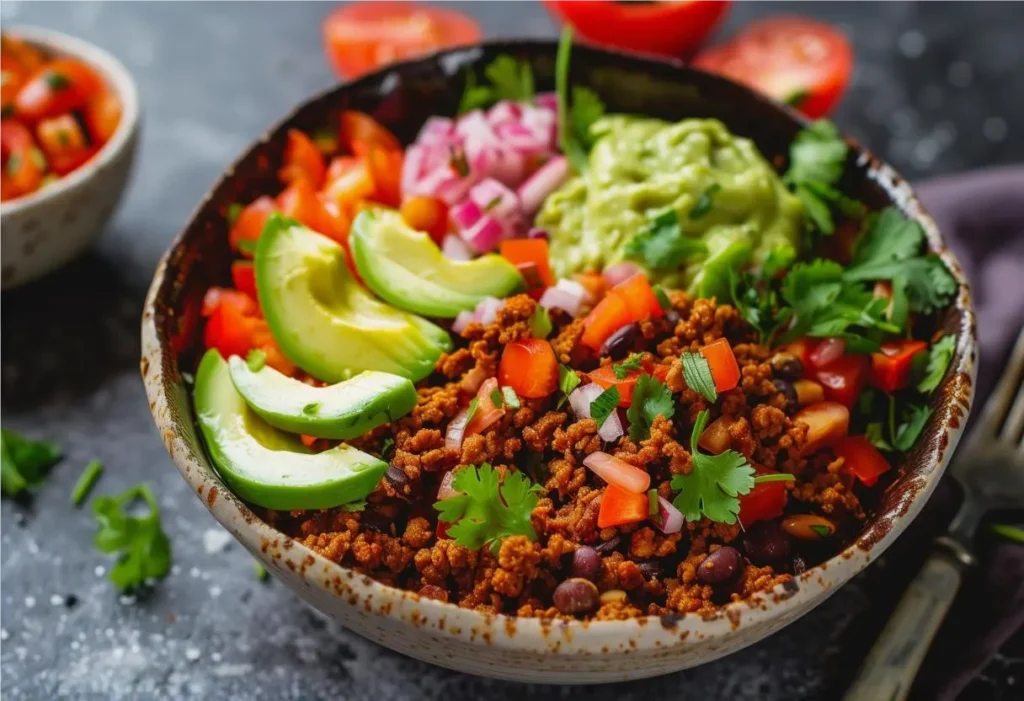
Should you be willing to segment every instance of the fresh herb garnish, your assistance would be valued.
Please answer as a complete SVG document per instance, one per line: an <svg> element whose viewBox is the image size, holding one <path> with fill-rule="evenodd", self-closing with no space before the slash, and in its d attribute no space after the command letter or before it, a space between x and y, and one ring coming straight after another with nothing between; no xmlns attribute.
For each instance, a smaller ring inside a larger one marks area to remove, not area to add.
<svg viewBox="0 0 1024 701"><path fill-rule="evenodd" d="M770 345L772 339L784 322L790 317L792 310L788 308L778 309L779 302L777 293L769 280L760 279L753 273L739 272L729 269L730 300L745 321L756 330L761 344Z"/></svg>
<svg viewBox="0 0 1024 701"><path fill-rule="evenodd" d="M793 481L795 480L795 476L789 473L772 473L766 474L759 475L754 478L754 484L757 484L773 482L780 482Z"/></svg>
<svg viewBox="0 0 1024 701"><path fill-rule="evenodd" d="M226 213L226 219L229 227L233 226L237 220L244 208L242 204L235 202L230 204L229 203Z"/></svg>
<svg viewBox="0 0 1024 701"><path fill-rule="evenodd" d="M506 386L502 388L502 392L504 399L505 406L512 409L519 409L521 406L521 402L515 391L512 387Z"/></svg>
<svg viewBox="0 0 1024 701"><path fill-rule="evenodd" d="M664 289L659 285L653 285L652 290L659 304L663 311L668 311L672 309L672 304L670 299Z"/></svg>
<svg viewBox="0 0 1024 701"><path fill-rule="evenodd" d="M461 177L467 177L470 173L470 167L464 150L460 147L452 147L450 150L449 164L456 173Z"/></svg>
<svg viewBox="0 0 1024 701"><path fill-rule="evenodd" d="M629 372L640 370L642 367L643 355L638 353L631 353L626 359L621 362L612 364L612 369L616 379L622 380L626 378Z"/></svg>
<svg viewBox="0 0 1024 701"><path fill-rule="evenodd" d="M44 479L50 468L62 458L61 450L55 443L28 439L8 429L0 429L0 491L7 496L16 496Z"/></svg>
<svg viewBox="0 0 1024 701"><path fill-rule="evenodd" d="M624 253L625 258L639 261L647 268L653 270L675 270L689 260L707 253L707 246L702 240L684 235L676 211L670 209L656 215L651 219L647 228L634 236L625 246Z"/></svg>
<svg viewBox="0 0 1024 701"><path fill-rule="evenodd" d="M303 406L302 411L303 415L315 415L319 412L321 405L319 402L310 402Z"/></svg>
<svg viewBox="0 0 1024 701"><path fill-rule="evenodd" d="M590 407L591 418L597 422L598 427L602 426L607 417L616 410L621 397L618 388L614 386L605 390L592 401Z"/></svg>
<svg viewBox="0 0 1024 701"><path fill-rule="evenodd" d="M918 384L917 389L923 393L930 393L936 389L944 377L955 351L955 335L945 335L930 346L925 374Z"/></svg>
<svg viewBox="0 0 1024 701"><path fill-rule="evenodd" d="M470 72L467 76L467 82L463 93L458 112L463 113L492 104L501 100L519 101L524 102L533 100L535 94L533 70L528 61L519 61L508 54L501 54L484 69L484 75L490 84L478 84L475 73Z"/></svg>
<svg viewBox="0 0 1024 701"><path fill-rule="evenodd" d="M479 407L479 397L473 397L469 403L467 408L466 421L466 426L472 420L477 411Z"/></svg>
<svg viewBox="0 0 1024 701"><path fill-rule="evenodd" d="M93 514L99 526L94 542L99 551L107 553L120 552L117 562L108 576L118 589L123 591L141 586L147 579L157 579L166 576L170 568L171 550L169 541L161 526L159 507L148 485L141 484L130 488L120 495L97 497L92 504ZM143 516L130 515L125 509L141 499L148 506L148 513Z"/></svg>
<svg viewBox="0 0 1024 701"><path fill-rule="evenodd" d="M659 513L659 509L658 494L656 489L651 489L648 491L649 509L649 516L657 516Z"/></svg>
<svg viewBox="0 0 1024 701"><path fill-rule="evenodd" d="M558 407L561 407L565 400L580 384L581 380L574 370L560 363L558 368L559 378L558 384L562 395L558 403Z"/></svg>
<svg viewBox="0 0 1024 701"><path fill-rule="evenodd" d="M544 339L552 332L553 326L548 311L543 307L538 304L535 308L529 322L531 335L535 338Z"/></svg>
<svg viewBox="0 0 1024 701"><path fill-rule="evenodd" d="M713 206L713 198L716 193L722 189L720 183L713 183L703 191L690 211L687 217L692 221L699 220L708 214L711 210Z"/></svg>
<svg viewBox="0 0 1024 701"><path fill-rule="evenodd" d="M809 527L814 533L823 538L831 536L832 532L828 527L820 524L813 524Z"/></svg>
<svg viewBox="0 0 1024 701"><path fill-rule="evenodd" d="M560 39L555 64L555 78L558 107L558 133L559 145L577 173L583 172L587 168L589 147L592 146L591 126L605 112L605 106L593 91L586 87L578 86L572 90L572 104L570 108L569 89L569 68L572 46L572 28L567 26L563 29Z"/></svg>
<svg viewBox="0 0 1024 701"><path fill-rule="evenodd" d="M708 401L714 403L717 399L717 393L714 380L710 370L709 363L701 353L684 352L681 357L684 379L688 387L699 393Z"/></svg>
<svg viewBox="0 0 1024 701"><path fill-rule="evenodd" d="M434 507L439 513L439 519L448 524L447 535L461 546L474 550L490 543L493 553L497 551L503 538L514 535L523 535L534 541L538 540L531 521L531 513L538 503L540 487L534 484L521 472L507 472L502 483L497 471L486 463L478 467L468 466L456 471L451 487L460 494L434 503Z"/></svg>
<svg viewBox="0 0 1024 701"><path fill-rule="evenodd" d="M367 505L367 503L365 499L342 504L339 506L343 511L352 513L364 511Z"/></svg>
<svg viewBox="0 0 1024 701"><path fill-rule="evenodd" d="M246 363L250 371L254 372L258 372L266 365L266 353L260 349L256 348L249 351L246 358Z"/></svg>
<svg viewBox="0 0 1024 701"><path fill-rule="evenodd" d="M387 436L382 442L380 450L380 456L383 457L387 456L392 450L395 446L395 442L393 438Z"/></svg>
<svg viewBox="0 0 1024 701"><path fill-rule="evenodd" d="M74 487L71 494L71 503L77 507L81 506L84 502L102 474L104 469L103 463L98 460L92 460L83 470Z"/></svg>
<svg viewBox="0 0 1024 701"><path fill-rule="evenodd" d="M770 280L778 276L778 274L788 270L796 260L797 256L796 248L789 244L783 244L776 246L770 250L761 266L761 277L766 280Z"/></svg>
<svg viewBox="0 0 1024 701"><path fill-rule="evenodd" d="M790 147L790 165L783 179L802 202L812 225L822 234L831 235L835 229L832 213L833 206L851 215L864 211L861 204L843 195L835 186L841 178L848 151L847 145L832 122L823 119L818 120L799 132Z"/></svg>
<svg viewBox="0 0 1024 701"><path fill-rule="evenodd" d="M679 491L672 504L681 511L687 521L694 522L706 517L715 522L731 524L736 522L740 507L738 496L749 493L755 484L755 472L744 456L733 450L727 450L717 455L709 455L700 452L698 442L709 417L709 412L705 410L699 413L691 435L692 468L690 473L674 475L671 482L672 490Z"/></svg>
<svg viewBox="0 0 1024 701"><path fill-rule="evenodd" d="M595 140L591 131L593 124L605 114L605 105L593 90L584 86L574 86L572 93L572 106L570 114L574 133L588 151L593 145Z"/></svg>
<svg viewBox="0 0 1024 701"><path fill-rule="evenodd" d="M882 422L870 422L865 427L865 437L872 445L880 450L891 452L893 448L890 442L884 436L884 430Z"/></svg>
<svg viewBox="0 0 1024 701"><path fill-rule="evenodd" d="M489 397L491 401L494 406L499 408L503 407L504 403L504 396L501 390L496 388L491 391Z"/></svg>
<svg viewBox="0 0 1024 701"><path fill-rule="evenodd" d="M903 408L901 420L893 435L892 445L897 450L903 452L909 451L917 441L932 413L932 409L926 405L920 404L909 404Z"/></svg>
<svg viewBox="0 0 1024 701"><path fill-rule="evenodd" d="M674 415L675 407L670 390L661 382L647 373L640 375L634 387L630 406L627 411L627 418L629 422L629 436L635 443L649 438L650 428L655 418L660 415L669 420Z"/></svg>
<svg viewBox="0 0 1024 701"><path fill-rule="evenodd" d="M71 83L68 77L62 73L52 70L48 70L45 75L44 79L48 87L54 91L59 91L69 87Z"/></svg>

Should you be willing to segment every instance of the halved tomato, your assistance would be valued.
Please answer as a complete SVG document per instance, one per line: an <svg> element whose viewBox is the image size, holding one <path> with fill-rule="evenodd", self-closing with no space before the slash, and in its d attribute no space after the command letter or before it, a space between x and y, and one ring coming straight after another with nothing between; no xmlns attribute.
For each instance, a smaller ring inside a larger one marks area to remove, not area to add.
<svg viewBox="0 0 1024 701"><path fill-rule="evenodd" d="M827 115L840 97L850 80L853 68L853 52L849 41L841 31L831 26L805 18L783 16L752 23L726 43L711 48L695 57L694 65L702 69L725 76L791 105L811 118Z"/></svg>

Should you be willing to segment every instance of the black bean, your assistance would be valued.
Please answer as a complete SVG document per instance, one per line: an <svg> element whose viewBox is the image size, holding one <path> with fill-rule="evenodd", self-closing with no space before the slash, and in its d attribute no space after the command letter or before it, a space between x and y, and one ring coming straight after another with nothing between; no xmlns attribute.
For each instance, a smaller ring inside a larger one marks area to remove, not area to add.
<svg viewBox="0 0 1024 701"><path fill-rule="evenodd" d="M741 569L742 559L740 554L734 547L724 546L709 554L697 569L696 575L698 580L705 584L716 585L729 581L735 577Z"/></svg>
<svg viewBox="0 0 1024 701"><path fill-rule="evenodd" d="M360 521L365 528L385 534L393 534L394 521L379 512L366 510L362 512Z"/></svg>
<svg viewBox="0 0 1024 701"><path fill-rule="evenodd" d="M647 579L649 579L661 576L662 572L662 565L659 561L653 560L650 560L638 563L638 566L642 575Z"/></svg>
<svg viewBox="0 0 1024 701"><path fill-rule="evenodd" d="M790 539L781 529L778 524L769 522L760 522L750 527L745 534L743 543L746 554L754 564L761 565L776 563L788 557L790 550Z"/></svg>
<svg viewBox="0 0 1024 701"><path fill-rule="evenodd" d="M769 360L775 374L779 377L784 379L795 380L802 378L804 369L800 359L787 353L777 353Z"/></svg>
<svg viewBox="0 0 1024 701"><path fill-rule="evenodd" d="M601 349L601 355L607 355L614 359L624 358L630 351L633 347L636 340L639 335L639 325L634 323L626 326L618 330L607 339Z"/></svg>
<svg viewBox="0 0 1024 701"><path fill-rule="evenodd" d="M561 613L568 615L574 615L591 611L597 607L599 600L599 592L594 583L582 578L571 578L558 585L553 594L553 603Z"/></svg>
<svg viewBox="0 0 1024 701"><path fill-rule="evenodd" d="M594 547L596 552L603 555L613 551L617 548L621 541L621 536L615 535L610 539L599 544Z"/></svg>
<svg viewBox="0 0 1024 701"><path fill-rule="evenodd" d="M572 577L586 579L593 582L597 580L601 570L601 557L595 549L589 546L582 546L574 551L571 568Z"/></svg>
<svg viewBox="0 0 1024 701"><path fill-rule="evenodd" d="M393 464L390 464L385 474L385 477L388 481L397 491L401 492L403 487L405 487L409 482L408 476L406 474L401 468Z"/></svg>
<svg viewBox="0 0 1024 701"><path fill-rule="evenodd" d="M784 395L786 403L786 413L792 413L796 412L799 406L798 397L796 390L792 382L785 379L776 378L771 381L778 392Z"/></svg>

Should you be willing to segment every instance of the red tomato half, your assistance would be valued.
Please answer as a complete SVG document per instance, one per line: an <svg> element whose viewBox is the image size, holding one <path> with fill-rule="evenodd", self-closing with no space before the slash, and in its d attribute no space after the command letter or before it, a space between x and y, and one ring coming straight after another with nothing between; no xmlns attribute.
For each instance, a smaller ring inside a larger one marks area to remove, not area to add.
<svg viewBox="0 0 1024 701"><path fill-rule="evenodd" d="M473 19L457 11L403 2L354 2L335 9L324 21L323 32L326 53L330 63L342 78L354 78L385 64L419 56L443 48L474 43L481 37L480 28Z"/></svg>
<svg viewBox="0 0 1024 701"><path fill-rule="evenodd" d="M781 101L788 102L811 118L827 115L843 93L851 77L853 65L853 53L850 43L844 34L831 26L807 19L795 17L778 17L751 24L730 40L698 55L694 62L697 67L732 79Z"/></svg>
<svg viewBox="0 0 1024 701"><path fill-rule="evenodd" d="M571 25L585 38L593 42L640 52L652 53L677 57L698 48L723 16L731 3L717 0L689 0L678 2L627 3L610 0L544 0L547 7L560 18Z"/></svg>

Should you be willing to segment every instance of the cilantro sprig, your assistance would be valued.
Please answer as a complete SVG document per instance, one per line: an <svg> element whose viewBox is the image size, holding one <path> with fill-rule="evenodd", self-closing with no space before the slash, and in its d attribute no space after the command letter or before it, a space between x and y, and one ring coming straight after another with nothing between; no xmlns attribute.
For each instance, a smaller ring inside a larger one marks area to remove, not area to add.
<svg viewBox="0 0 1024 701"><path fill-rule="evenodd" d="M572 392L581 384L581 380L575 371L565 365L560 363L558 369L558 383L559 389L562 395L558 402L559 409Z"/></svg>
<svg viewBox="0 0 1024 701"><path fill-rule="evenodd" d="M790 163L783 179L801 201L808 216L809 224L821 234L830 235L835 229L832 211L835 207L848 215L854 216L863 212L863 207L860 203L845 196L835 187L841 178L849 148L832 122L820 119L800 131L790 146Z"/></svg>
<svg viewBox="0 0 1024 701"><path fill-rule="evenodd" d="M617 387L613 386L606 389L591 402L590 409L591 418L595 420L600 428L608 416L615 411L621 398L620 393Z"/></svg>
<svg viewBox="0 0 1024 701"><path fill-rule="evenodd" d="M701 239L687 236L683 232L676 211L671 208L652 217L647 228L630 239L624 248L624 256L629 259L638 261L651 270L675 270L691 259L707 254L707 246Z"/></svg>
<svg viewBox="0 0 1024 701"><path fill-rule="evenodd" d="M536 542L537 538L530 516L539 499L540 486L533 484L527 476L520 472L508 472L502 481L490 464L485 463L478 467L468 466L456 471L451 487L460 494L437 502L433 506L439 513L439 519L450 525L446 533L460 545L475 550L487 545L496 553L502 538L514 535L523 535Z"/></svg>
<svg viewBox="0 0 1024 701"><path fill-rule="evenodd" d="M614 363L611 367L616 378L620 380L625 379L630 371L636 371L642 368L643 355L639 353L631 353L626 359L618 363Z"/></svg>
<svg viewBox="0 0 1024 701"><path fill-rule="evenodd" d="M489 83L478 83L476 75L471 71L467 76L467 81L458 110L459 114L487 106L502 100L523 102L532 100L535 95L534 77L531 65L526 61L520 61L507 54L502 54L484 68L484 76Z"/></svg>
<svg viewBox="0 0 1024 701"><path fill-rule="evenodd" d="M170 571L171 552L170 543L161 525L159 506L147 484L139 484L116 496L102 496L95 499L92 504L93 515L100 527L93 541L99 550L106 553L120 552L116 565L111 569L109 577L119 590L124 591L141 586L148 579L160 579ZM128 510L138 501L145 502L149 512L142 516L132 515Z"/></svg>
<svg viewBox="0 0 1024 701"><path fill-rule="evenodd" d="M955 351L955 335L945 335L935 342L930 348L925 373L917 385L918 391L926 394L935 390L941 382L952 359Z"/></svg>
<svg viewBox="0 0 1024 701"><path fill-rule="evenodd" d="M9 429L0 429L0 490L4 495L13 497L25 492L31 486L43 481L52 466L62 458L62 451L56 443L29 439Z"/></svg>
<svg viewBox="0 0 1024 701"><path fill-rule="evenodd" d="M714 403L717 399L717 392L707 359L701 353L684 352L681 357L684 379L688 387L699 393L708 401Z"/></svg>
<svg viewBox="0 0 1024 701"><path fill-rule="evenodd" d="M650 434L650 428L655 418L660 415L668 419L672 418L676 409L670 390L661 382L647 373L640 375L634 387L630 406L627 410L627 418L629 422L629 436L633 441L637 442L647 439Z"/></svg>
<svg viewBox="0 0 1024 701"><path fill-rule="evenodd" d="M555 60L555 78L558 109L558 134L559 146L578 174L587 169L589 148L594 144L590 126L605 113L605 106L594 91L581 85L572 88L570 101L569 71L573 33L571 27L565 26L561 35Z"/></svg>

